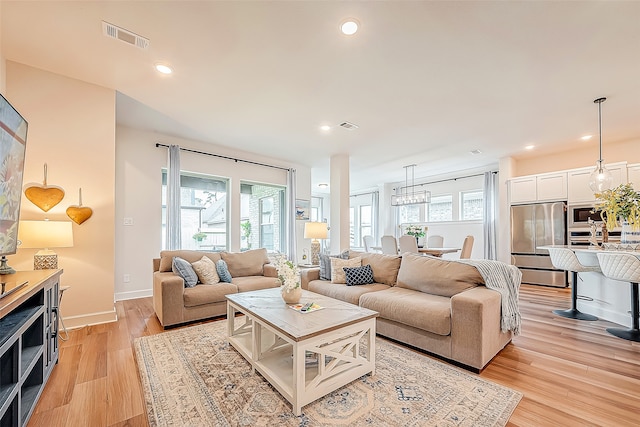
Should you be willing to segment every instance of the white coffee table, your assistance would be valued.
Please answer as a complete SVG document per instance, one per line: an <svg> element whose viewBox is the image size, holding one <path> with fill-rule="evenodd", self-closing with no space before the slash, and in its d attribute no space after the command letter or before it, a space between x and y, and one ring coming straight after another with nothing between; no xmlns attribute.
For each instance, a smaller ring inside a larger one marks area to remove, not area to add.
<svg viewBox="0 0 640 427"><path fill-rule="evenodd" d="M324 308L308 313L300 313L288 307L282 299L278 288L227 295L228 340L231 345L273 386L292 404L294 415L300 415L302 407L368 373L375 374L375 336L377 312L308 291L303 290L301 303L314 302ZM361 353L362 343L366 343L366 350ZM246 315L236 317L236 313L242 313Z"/></svg>

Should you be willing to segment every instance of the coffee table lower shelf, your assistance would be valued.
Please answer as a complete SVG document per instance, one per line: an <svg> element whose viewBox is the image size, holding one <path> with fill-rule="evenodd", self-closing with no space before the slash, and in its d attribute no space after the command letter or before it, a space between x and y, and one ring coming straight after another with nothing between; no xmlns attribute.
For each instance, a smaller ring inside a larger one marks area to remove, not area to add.
<svg viewBox="0 0 640 427"><path fill-rule="evenodd" d="M370 318L338 328L325 331L308 338L296 341L264 321L250 316L232 302L228 300L228 341L251 365L253 370L257 371L286 399L292 404L294 415L300 415L302 407L351 382L368 373L375 374L375 318ZM242 313L246 316L236 317L236 313Z"/></svg>

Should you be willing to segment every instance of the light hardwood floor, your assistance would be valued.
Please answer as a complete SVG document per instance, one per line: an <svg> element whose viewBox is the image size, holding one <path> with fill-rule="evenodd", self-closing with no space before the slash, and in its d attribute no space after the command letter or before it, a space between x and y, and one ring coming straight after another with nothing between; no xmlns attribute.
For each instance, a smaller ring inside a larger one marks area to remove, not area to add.
<svg viewBox="0 0 640 427"><path fill-rule="evenodd" d="M604 329L612 324L604 321L588 322L565 319L552 315L551 309L569 307L570 290L522 285L521 290L522 334L514 339L481 373L481 377L521 391L525 394L510 420L508 426L640 426L640 345L610 336ZM148 426L132 346L133 338L163 332L152 309L151 298L116 302L118 322L72 330L69 340L60 344L60 359L31 418L29 426Z"/></svg>

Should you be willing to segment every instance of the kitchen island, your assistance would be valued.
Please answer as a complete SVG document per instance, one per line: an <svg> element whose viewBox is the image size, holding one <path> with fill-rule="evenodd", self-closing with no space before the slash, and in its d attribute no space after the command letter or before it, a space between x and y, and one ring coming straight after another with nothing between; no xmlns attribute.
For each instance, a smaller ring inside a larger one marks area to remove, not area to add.
<svg viewBox="0 0 640 427"><path fill-rule="evenodd" d="M629 282L615 280L605 277L601 272L582 272L577 274L579 279L577 307L579 311L628 327L632 326L630 291ZM559 246L542 246L541 248L555 247L568 248L574 252L581 263L586 266L599 266L597 254L602 252L627 253L640 258L640 251L608 251L595 247L577 247Z"/></svg>

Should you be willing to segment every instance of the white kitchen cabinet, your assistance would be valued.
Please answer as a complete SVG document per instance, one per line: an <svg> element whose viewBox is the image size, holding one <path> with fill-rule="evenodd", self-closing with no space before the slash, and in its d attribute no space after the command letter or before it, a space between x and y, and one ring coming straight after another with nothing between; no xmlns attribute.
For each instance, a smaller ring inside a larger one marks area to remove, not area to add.
<svg viewBox="0 0 640 427"><path fill-rule="evenodd" d="M595 201L594 193L591 189L589 185L590 176L596 166L583 168L568 171L568 203L589 203ZM613 179L612 188L627 182L627 168L626 163L617 163L604 166L611 172Z"/></svg>
<svg viewBox="0 0 640 427"><path fill-rule="evenodd" d="M510 204L532 203L551 201L561 201L567 199L567 176L566 172L551 173L514 178L510 182Z"/></svg>
<svg viewBox="0 0 640 427"><path fill-rule="evenodd" d="M627 180L628 178L628 182L632 183L634 188L636 191L640 191L640 164L631 164L633 165L628 165L627 171L628 175Z"/></svg>
<svg viewBox="0 0 640 427"><path fill-rule="evenodd" d="M510 184L509 195L511 204L525 203L530 202L537 202L537 191L536 176L529 176L527 177L515 178L510 180Z"/></svg>

